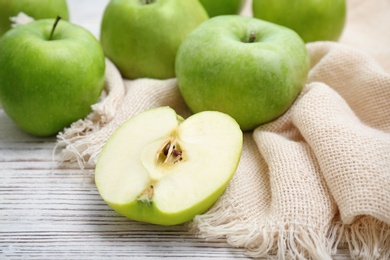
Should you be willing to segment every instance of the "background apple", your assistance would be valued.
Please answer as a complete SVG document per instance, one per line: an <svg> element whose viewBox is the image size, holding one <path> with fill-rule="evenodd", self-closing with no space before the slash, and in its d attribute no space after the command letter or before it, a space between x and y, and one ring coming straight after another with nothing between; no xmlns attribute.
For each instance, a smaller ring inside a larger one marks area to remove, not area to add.
<svg viewBox="0 0 390 260"><path fill-rule="evenodd" d="M294 30L302 37L305 42L309 42L327 40L335 41L339 39L344 27L346 16L346 0L302 0L298 1L284 0L253 0L252 5L253 16L257 18L265 20L288 27Z"/></svg>
<svg viewBox="0 0 390 260"><path fill-rule="evenodd" d="M243 136L237 123L229 116L222 113L209 111L196 114L185 120L176 114L174 110L168 107L159 107L141 113L131 118L115 131L106 143L99 157L95 172L96 185L102 198L115 210L126 217L139 221L163 225L173 225L183 223L192 219L195 215L203 213L216 201L223 192L234 174L239 162L242 148Z"/></svg>
<svg viewBox="0 0 390 260"><path fill-rule="evenodd" d="M208 13L210 17L212 17L220 15L235 14L239 14L245 2L245 0L199 0L202 4Z"/></svg>
<svg viewBox="0 0 390 260"><path fill-rule="evenodd" d="M41 136L53 135L75 121L87 115L91 110L90 106L98 100L104 84L105 60L103 51L99 43L93 35L81 27L65 21L59 21L58 26L50 37L55 19L43 19L19 26L10 30L0 38L0 97L4 111L21 128L31 134Z"/></svg>
<svg viewBox="0 0 390 260"><path fill-rule="evenodd" d="M288 28L254 18L234 15L227 15L214 17L203 23L188 36L179 49L176 61L176 72L180 90L189 108L194 112L209 110L221 111L230 115L240 124L242 130L251 130L261 124L272 120L284 113L289 107L300 92L305 83L309 68L309 59L306 47L301 38L293 31Z"/></svg>
<svg viewBox="0 0 390 260"><path fill-rule="evenodd" d="M120 71L123 77L131 79L144 77L162 79L175 77L174 64L177 49L187 35L202 22L208 19L208 15L198 0L142 0L138 1L120 0L111 0L104 13L101 28L101 40L106 56L111 59Z"/></svg>
<svg viewBox="0 0 390 260"><path fill-rule="evenodd" d="M53 18L60 16L65 20L69 20L68 8L66 0L0 0L0 37L8 30L11 28L11 22L9 18L16 16L19 12L23 12L34 19Z"/></svg>

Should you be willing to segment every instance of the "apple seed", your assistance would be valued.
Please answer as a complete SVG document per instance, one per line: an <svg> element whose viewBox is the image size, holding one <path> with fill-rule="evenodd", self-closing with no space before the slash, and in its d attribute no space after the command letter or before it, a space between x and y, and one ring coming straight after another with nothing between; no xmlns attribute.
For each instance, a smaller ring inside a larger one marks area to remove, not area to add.
<svg viewBox="0 0 390 260"><path fill-rule="evenodd" d="M168 155L171 144L171 142L168 142L165 146L163 150L164 155L167 156Z"/></svg>
<svg viewBox="0 0 390 260"><path fill-rule="evenodd" d="M177 142L175 141L170 140L162 146L162 148L158 150L157 155L157 162L163 163L174 162L172 163L177 163L178 161L182 161L182 155L183 153L181 149L177 147Z"/></svg>
<svg viewBox="0 0 390 260"><path fill-rule="evenodd" d="M175 157L181 156L182 155L182 151L181 151L174 149L173 152L172 152Z"/></svg>

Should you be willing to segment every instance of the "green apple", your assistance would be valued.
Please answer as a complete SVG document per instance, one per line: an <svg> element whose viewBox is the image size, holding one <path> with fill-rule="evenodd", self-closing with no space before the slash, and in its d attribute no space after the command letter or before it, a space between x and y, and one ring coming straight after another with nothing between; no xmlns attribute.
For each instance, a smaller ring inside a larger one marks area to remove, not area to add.
<svg viewBox="0 0 390 260"><path fill-rule="evenodd" d="M179 49L176 61L176 72L180 91L190 109L195 113L207 110L214 110L226 113L233 117L239 124L244 131L251 130L282 115L295 100L305 83L309 69L309 58L307 49L301 38L293 31L288 28L254 18L235 15L227 15L212 18L202 24L189 35Z"/></svg>
<svg viewBox="0 0 390 260"><path fill-rule="evenodd" d="M141 78L152 78L163 79L175 77L174 70L174 63L177 50L179 46L187 35L202 22L208 19L208 15L198 0L111 0L105 10L101 26L101 41L105 54L119 69L123 77L130 79Z"/></svg>
<svg viewBox="0 0 390 260"><path fill-rule="evenodd" d="M16 16L19 12L23 12L34 19L55 18L60 15L64 20L69 20L69 15L66 0L0 0L0 37L7 31L11 28L11 24L10 17Z"/></svg>
<svg viewBox="0 0 390 260"><path fill-rule="evenodd" d="M99 157L95 172L95 180L99 193L106 203L119 213L131 219L139 221L162 225L175 225L189 221L196 215L204 212L215 202L224 191L235 172L239 162L242 149L243 135L237 123L229 116L219 112L207 111L193 115L185 120L169 107L160 107L145 111L131 118L116 130L106 143Z"/></svg>
<svg viewBox="0 0 390 260"><path fill-rule="evenodd" d="M208 13L209 16L212 17L220 15L235 14L239 14L245 2L245 0L199 0L204 7Z"/></svg>
<svg viewBox="0 0 390 260"><path fill-rule="evenodd" d="M104 53L99 43L90 32L83 28L65 21L60 21L52 19L42 19L9 30L0 40L0 98L2 102L3 108L8 115L20 128L33 135L42 136L47 136L55 134L73 122L86 116L91 110L90 106L98 100L104 85L105 61Z"/></svg>
<svg viewBox="0 0 390 260"><path fill-rule="evenodd" d="M305 42L322 41L337 41L342 33L344 27L346 16L346 0L302 0L298 1L284 0L253 0L252 5L253 16L257 18L265 20L288 27L294 30L302 37Z"/></svg>

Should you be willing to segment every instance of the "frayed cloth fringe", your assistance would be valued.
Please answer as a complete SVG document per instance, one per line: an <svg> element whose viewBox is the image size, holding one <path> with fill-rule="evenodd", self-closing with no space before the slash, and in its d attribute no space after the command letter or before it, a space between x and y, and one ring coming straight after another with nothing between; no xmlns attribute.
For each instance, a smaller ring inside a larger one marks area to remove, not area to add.
<svg viewBox="0 0 390 260"><path fill-rule="evenodd" d="M360 218L350 225L345 225L336 217L334 221L326 228L322 228L314 226L305 226L301 224L279 223L268 221L263 223L253 224L245 224L244 218L240 218L232 219L231 216L237 216L237 214L232 212L232 207L219 212L215 208L206 214L197 216L189 226L190 230L198 236L205 239L211 239L224 238L233 247L246 248L246 255L253 258L282 259L327 259L331 260L333 255L337 253L337 248L342 244L347 244L351 255L351 259L365 259L370 260L375 259L386 260L390 259L390 226L368 216Z"/></svg>
<svg viewBox="0 0 390 260"><path fill-rule="evenodd" d="M338 232L337 228L326 231L313 227L304 227L300 225L288 225L284 224L266 225L244 225L232 222L215 226L209 226L209 220L205 221L197 218L191 226L191 230L201 237L210 239L215 238L225 237L230 245L234 247L242 247L247 249L246 255L254 258L265 257L269 259L318 259L331 260L332 253L336 251L337 243L337 236L333 235Z"/></svg>
<svg viewBox="0 0 390 260"><path fill-rule="evenodd" d="M344 230L344 237L345 241L348 245L351 256L354 259L375 259L386 260L390 259L390 226L385 223L367 216L357 219L352 225L345 225Z"/></svg>

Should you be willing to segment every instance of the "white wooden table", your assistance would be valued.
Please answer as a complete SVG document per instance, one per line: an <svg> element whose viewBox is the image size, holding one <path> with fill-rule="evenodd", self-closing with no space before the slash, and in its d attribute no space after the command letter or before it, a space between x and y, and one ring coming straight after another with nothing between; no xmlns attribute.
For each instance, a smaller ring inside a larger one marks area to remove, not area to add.
<svg viewBox="0 0 390 260"><path fill-rule="evenodd" d="M0 108L0 259L113 259L162 258L160 257L195 259L205 258L238 259L246 258L242 249L232 248L221 239L209 241L197 238L188 232L186 226L163 227L135 222L118 215L103 202L95 187L92 168L82 170L76 165L59 165L53 156L55 138L38 138L27 135L17 128ZM68 0L72 21L86 27L98 38L101 16L108 0ZM342 249L334 259L349 259L347 250Z"/></svg>

